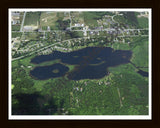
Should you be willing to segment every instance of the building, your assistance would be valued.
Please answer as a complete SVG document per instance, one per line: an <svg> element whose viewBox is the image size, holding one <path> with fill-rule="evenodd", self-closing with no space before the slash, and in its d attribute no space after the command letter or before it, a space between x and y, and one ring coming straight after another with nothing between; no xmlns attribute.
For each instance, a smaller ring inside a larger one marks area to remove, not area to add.
<svg viewBox="0 0 160 128"><path fill-rule="evenodd" d="M16 12L13 12L11 13L12 19L20 19L20 13Z"/></svg>
<svg viewBox="0 0 160 128"><path fill-rule="evenodd" d="M50 26L49 27L48 25L47 30L50 31Z"/></svg>
<svg viewBox="0 0 160 128"><path fill-rule="evenodd" d="M23 31L32 31L33 30L32 26L24 26Z"/></svg>
<svg viewBox="0 0 160 128"><path fill-rule="evenodd" d="M16 12L12 12L11 15L11 19L12 25L19 24L20 24L20 13Z"/></svg>
<svg viewBox="0 0 160 128"><path fill-rule="evenodd" d="M12 25L20 24L20 20L12 20Z"/></svg>

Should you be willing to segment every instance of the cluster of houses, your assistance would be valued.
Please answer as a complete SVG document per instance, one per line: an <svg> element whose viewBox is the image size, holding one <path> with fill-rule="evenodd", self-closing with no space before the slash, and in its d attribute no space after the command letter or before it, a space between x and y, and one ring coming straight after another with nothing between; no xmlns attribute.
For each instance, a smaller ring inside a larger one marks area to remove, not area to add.
<svg viewBox="0 0 160 128"><path fill-rule="evenodd" d="M18 12L12 12L11 15L11 19L12 25L20 24L20 13Z"/></svg>
<svg viewBox="0 0 160 128"><path fill-rule="evenodd" d="M150 12L144 11L146 12L140 12L140 16L139 14L138 17L148 17L149 13Z"/></svg>
<svg viewBox="0 0 160 128"><path fill-rule="evenodd" d="M77 23L73 26L76 27L84 27L84 24Z"/></svg>
<svg viewBox="0 0 160 128"><path fill-rule="evenodd" d="M20 42L19 37L15 38L12 38L12 41L11 46L12 50L18 51L16 50L19 48Z"/></svg>

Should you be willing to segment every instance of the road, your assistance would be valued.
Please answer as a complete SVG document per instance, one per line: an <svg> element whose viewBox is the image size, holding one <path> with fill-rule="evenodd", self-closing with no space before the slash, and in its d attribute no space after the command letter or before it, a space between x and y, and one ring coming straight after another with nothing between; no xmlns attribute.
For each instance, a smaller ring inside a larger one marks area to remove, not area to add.
<svg viewBox="0 0 160 128"><path fill-rule="evenodd" d="M120 24L118 23L120 22L115 21L114 18L115 16L120 15L124 15L122 14L118 14L111 16L113 22Z"/></svg>
<svg viewBox="0 0 160 128"><path fill-rule="evenodd" d="M116 36L119 37L141 37L139 36L146 37L150 35L148 35L126 35L122 36Z"/></svg>
<svg viewBox="0 0 160 128"><path fill-rule="evenodd" d="M70 31L80 31L84 32L91 31L98 31L96 32L101 31L118 31L116 29L112 28L113 29L108 28L104 29L88 30L84 29L86 30L71 30L71 26L72 28L71 23L72 25L71 20L72 22L70 13L69 11L69 16L71 21L70 22ZM17 58L13 58L12 61L19 59L20 59L29 55L31 55L36 52L40 51L44 49L52 46L56 44L60 43L62 42L59 42L52 44L48 46L42 48L36 51L34 51L24 56L19 57ZM23 27L26 15L26 12L24 12L23 18L20 30L19 32L23 32ZM136 30L140 31L141 30L148 30L148 28L144 28L146 29L124 29L123 31L132 31ZM138 35L124 35L124 34L122 31L123 35L124 36L116 36L119 37L135 37L140 35ZM51 31L49 32L56 32L65 31L67 30L53 30ZM75 38L71 39L62 41L63 42L72 40L77 39L82 39L80 38ZM115 22L117 22L113 20L115 19L113 19L115 15L113 16L111 16L113 22ZM43 32L44 33L49 31L40 31L38 32ZM141 35L142 36L149 36L147 35ZM84 38L89 38L87 37L81 37ZM36 31L32 31L30 32L34 32ZM120 15L122 14L117 14Z"/></svg>
<svg viewBox="0 0 160 128"><path fill-rule="evenodd" d="M36 51L34 51L24 56L23 56L16 58L12 59L12 61L20 59L25 57L29 55L31 55L36 52L38 52L46 48L56 45L56 44L64 42L73 40L78 39L80 39L84 38L82 39L88 38L90 37L83 37L81 38L74 38L66 40L52 44L42 48ZM124 35L126 36L116 36L119 37L136 37L140 36L140 35ZM144 37L145 36L149 36L147 35L141 35L142 36ZM107 36L102 36L105 37Z"/></svg>
<svg viewBox="0 0 160 128"><path fill-rule="evenodd" d="M71 16L69 11L70 23L70 32L71 30L71 26L72 22L70 21L72 21Z"/></svg>
<svg viewBox="0 0 160 128"><path fill-rule="evenodd" d="M24 12L23 19L21 25L20 32L24 32L22 31L24 23L25 20L26 12Z"/></svg>
<svg viewBox="0 0 160 128"><path fill-rule="evenodd" d="M32 52L26 55L12 59L12 61L20 59L25 57L29 55L31 55L36 52L38 52L44 49L52 46L56 44L61 43L59 42L52 44L48 46L42 48L38 50Z"/></svg>
<svg viewBox="0 0 160 128"><path fill-rule="evenodd" d="M117 90L120 102L120 108L123 106L120 94L120 91L118 87L117 86Z"/></svg>
<svg viewBox="0 0 160 128"><path fill-rule="evenodd" d="M13 57L12 61L16 60L21 59L29 55L31 55L36 52L38 52L44 49L55 45L59 43L60 43L62 42L58 42L53 44L52 44L42 48L38 50L36 50L26 55L20 57L14 58ZM72 40L77 39L82 39L80 38L72 38L74 39L70 39L62 41L63 42ZM85 38L89 38L87 37L82 37Z"/></svg>
<svg viewBox="0 0 160 128"><path fill-rule="evenodd" d="M112 28L113 29L107 28L106 29L102 29L90 30L85 30L86 31L118 31L116 29ZM123 29L123 31L131 31L138 30L136 31L144 30L148 30L148 28L143 28L145 29ZM50 32L66 32L66 30L51 30ZM28 33L26 32L31 33L38 33L35 31L27 31L24 33ZM72 30L70 31L80 31L84 32L84 30ZM44 31L38 31L43 33L45 32L49 32L48 31L42 30ZM20 31L11 31L14 32L22 32ZM120 30L122 29L117 29Z"/></svg>

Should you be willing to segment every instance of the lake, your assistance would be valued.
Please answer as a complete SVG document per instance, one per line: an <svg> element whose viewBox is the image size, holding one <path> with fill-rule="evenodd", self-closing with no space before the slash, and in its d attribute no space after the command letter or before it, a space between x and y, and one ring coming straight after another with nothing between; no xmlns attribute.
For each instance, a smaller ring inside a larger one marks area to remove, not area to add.
<svg viewBox="0 0 160 128"><path fill-rule="evenodd" d="M38 79L43 80L51 78L60 77L64 75L65 75L65 74L69 69L69 68L61 64L52 64L54 65L46 66L36 67L36 68L30 71L30 73L34 78Z"/></svg>
<svg viewBox="0 0 160 128"><path fill-rule="evenodd" d="M89 79L98 79L103 77L109 74L108 70L107 69L108 67L112 67L127 63L129 63L132 55L132 52L128 50L113 50L112 48L108 47L88 47L79 50L65 53L66 52L55 51L52 53L48 55L42 55L34 57L31 61L31 63L38 64L49 61L52 61L58 59L60 60L60 63L55 64L48 66L35 67L34 69L30 71L30 73L34 78L42 80L44 79L48 79L56 77L60 77L66 74L67 72L67 77L72 80ZM69 68L64 64L75 65L75 68L71 71L73 72L69 72Z"/></svg>

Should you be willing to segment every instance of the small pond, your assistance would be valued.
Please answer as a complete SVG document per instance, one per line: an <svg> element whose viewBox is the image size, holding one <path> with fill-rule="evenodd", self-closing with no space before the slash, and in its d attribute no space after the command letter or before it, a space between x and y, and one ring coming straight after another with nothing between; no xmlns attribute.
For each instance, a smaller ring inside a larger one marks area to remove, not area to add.
<svg viewBox="0 0 160 128"><path fill-rule="evenodd" d="M148 72L147 72L140 70L139 69L138 73L143 76L146 77L148 77Z"/></svg>

